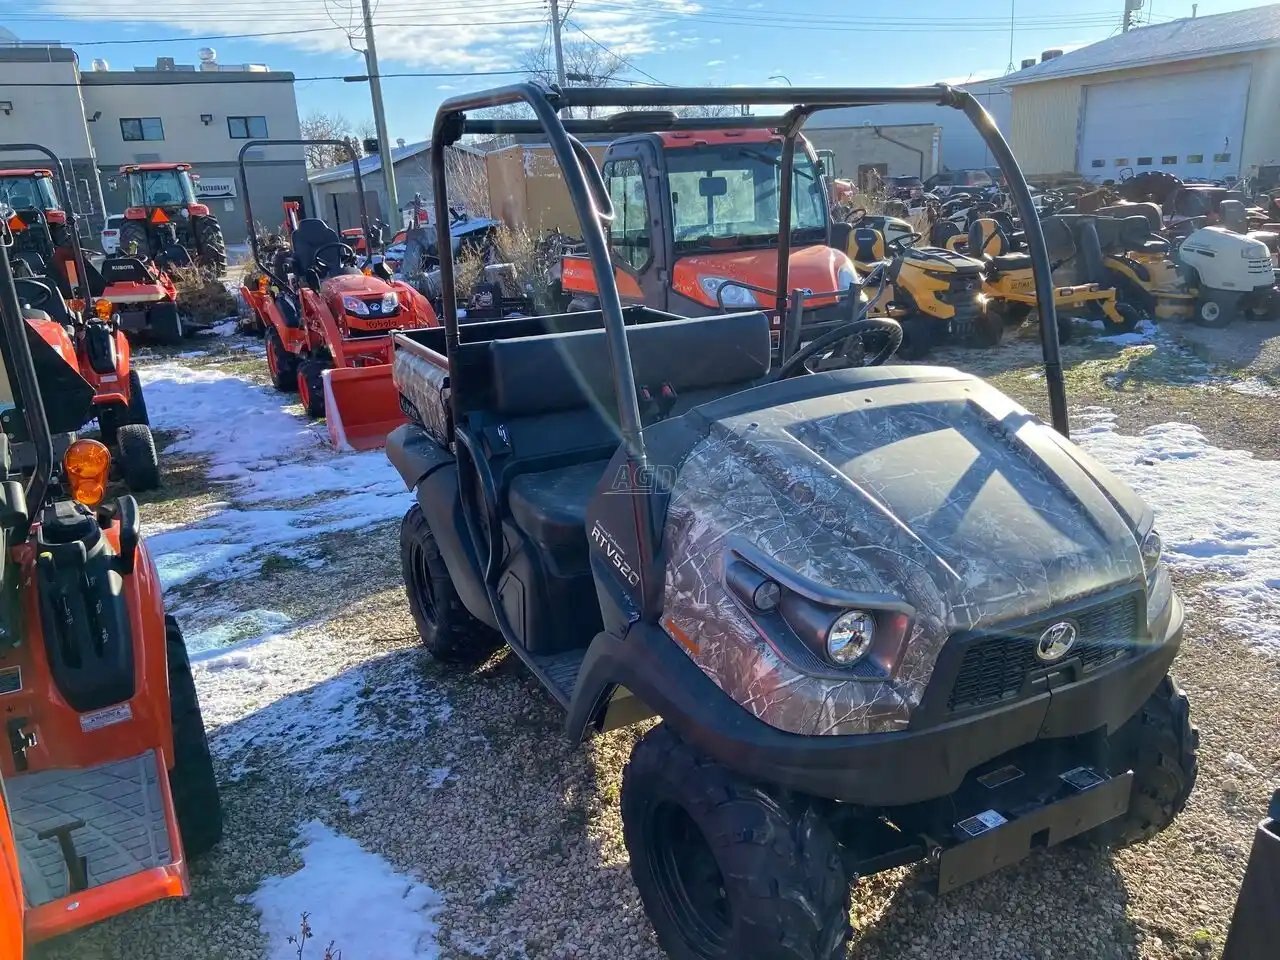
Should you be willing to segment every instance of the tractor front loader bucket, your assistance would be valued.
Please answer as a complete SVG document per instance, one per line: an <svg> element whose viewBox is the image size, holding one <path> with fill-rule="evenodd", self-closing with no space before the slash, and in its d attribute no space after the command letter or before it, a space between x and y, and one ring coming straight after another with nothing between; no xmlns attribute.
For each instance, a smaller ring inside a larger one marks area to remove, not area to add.
<svg viewBox="0 0 1280 960"><path fill-rule="evenodd" d="M323 380L326 419L332 444L339 450L368 450L384 447L388 433L408 420L400 408L399 395L392 379L392 367L389 363L368 366L335 368L324 371Z"/></svg>

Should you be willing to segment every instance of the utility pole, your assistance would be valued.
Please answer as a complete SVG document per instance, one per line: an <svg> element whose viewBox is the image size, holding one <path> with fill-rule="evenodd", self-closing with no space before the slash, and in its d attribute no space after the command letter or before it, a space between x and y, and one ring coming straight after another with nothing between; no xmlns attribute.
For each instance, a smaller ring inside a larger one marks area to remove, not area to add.
<svg viewBox="0 0 1280 960"><path fill-rule="evenodd" d="M557 82L562 88L568 84L565 70L562 39L562 21L559 13L558 0L549 0ZM364 0L367 9L368 0Z"/></svg>
<svg viewBox="0 0 1280 960"><path fill-rule="evenodd" d="M370 0L361 0L364 25L366 71L370 86L376 134L386 194L383 216L394 232L400 228L399 208L393 161L387 128L379 74Z"/></svg>
<svg viewBox="0 0 1280 960"><path fill-rule="evenodd" d="M1124 11L1122 25L1122 32L1127 33L1133 25L1134 12L1142 6L1142 0L1124 0Z"/></svg>

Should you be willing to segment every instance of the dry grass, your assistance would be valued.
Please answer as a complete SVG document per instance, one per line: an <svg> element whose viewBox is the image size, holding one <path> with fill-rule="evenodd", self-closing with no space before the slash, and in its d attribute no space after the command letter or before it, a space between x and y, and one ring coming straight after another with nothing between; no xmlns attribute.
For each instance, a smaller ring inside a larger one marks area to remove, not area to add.
<svg viewBox="0 0 1280 960"><path fill-rule="evenodd" d="M209 325L237 315L239 305L221 280L210 278L196 267L182 267L171 270L170 275L177 289L180 307L196 325Z"/></svg>

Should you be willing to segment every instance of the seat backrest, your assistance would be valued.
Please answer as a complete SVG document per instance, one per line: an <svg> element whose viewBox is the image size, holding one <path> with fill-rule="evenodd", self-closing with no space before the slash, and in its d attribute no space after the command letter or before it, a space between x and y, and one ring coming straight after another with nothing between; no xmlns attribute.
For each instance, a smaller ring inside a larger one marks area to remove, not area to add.
<svg viewBox="0 0 1280 960"><path fill-rule="evenodd" d="M101 272L107 284L112 284L122 282L129 282L141 284L148 284L156 282L139 259L135 257L108 257L103 262Z"/></svg>
<svg viewBox="0 0 1280 960"><path fill-rule="evenodd" d="M769 373L771 360L770 324L765 314L757 311L651 323L626 328L636 386L656 391L667 384L679 393L756 381ZM605 331L599 329L493 341L488 344L490 367L490 412L500 416L528 416L597 405L614 408L613 384Z"/></svg>
<svg viewBox="0 0 1280 960"><path fill-rule="evenodd" d="M971 256L986 258L1000 256L1009 252L1009 241L1003 229L996 220L984 217L975 220L969 227L966 251Z"/></svg>
<svg viewBox="0 0 1280 960"><path fill-rule="evenodd" d="M1222 225L1235 232L1245 232L1247 228L1247 211L1245 205L1238 200L1223 200L1219 206L1218 210Z"/></svg>
<svg viewBox="0 0 1280 960"><path fill-rule="evenodd" d="M46 278L24 278L14 278L14 285L20 301L24 304L30 303L39 305L38 309L47 313L50 318L63 325L71 323L72 319L69 309L61 293L54 282Z"/></svg>
<svg viewBox="0 0 1280 960"><path fill-rule="evenodd" d="M881 231L868 227L856 227L852 232L851 244L853 249L853 260L864 263L874 262L883 259L885 255L885 245L883 235Z"/></svg>
<svg viewBox="0 0 1280 960"><path fill-rule="evenodd" d="M325 254L332 261L329 265L334 268L339 265L340 256L339 248L333 245L345 242L339 235L322 220L315 218L308 218L301 221L291 235L291 243L293 254L301 272L314 269L316 255L326 247Z"/></svg>

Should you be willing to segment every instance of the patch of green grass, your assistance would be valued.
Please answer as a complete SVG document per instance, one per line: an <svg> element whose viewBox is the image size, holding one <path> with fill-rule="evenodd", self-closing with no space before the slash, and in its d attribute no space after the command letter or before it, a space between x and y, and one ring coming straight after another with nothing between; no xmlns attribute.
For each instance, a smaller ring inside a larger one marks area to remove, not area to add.
<svg viewBox="0 0 1280 960"><path fill-rule="evenodd" d="M278 552L271 552L263 560L260 567L262 575L270 577L275 574L288 572L302 568L304 564L298 559Z"/></svg>

